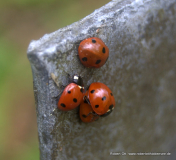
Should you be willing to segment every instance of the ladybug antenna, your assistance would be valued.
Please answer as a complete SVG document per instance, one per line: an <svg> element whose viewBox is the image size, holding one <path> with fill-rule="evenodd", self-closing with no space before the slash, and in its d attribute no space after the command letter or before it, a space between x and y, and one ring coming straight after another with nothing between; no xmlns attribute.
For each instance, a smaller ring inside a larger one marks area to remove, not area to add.
<svg viewBox="0 0 176 160"><path fill-rule="evenodd" d="M97 121L99 118L99 116L97 115L92 118L94 118L93 121Z"/></svg>
<svg viewBox="0 0 176 160"><path fill-rule="evenodd" d="M52 113L50 113L50 116L52 116L56 113L54 112L58 112L56 111L57 109L56 107L53 111L52 109Z"/></svg>

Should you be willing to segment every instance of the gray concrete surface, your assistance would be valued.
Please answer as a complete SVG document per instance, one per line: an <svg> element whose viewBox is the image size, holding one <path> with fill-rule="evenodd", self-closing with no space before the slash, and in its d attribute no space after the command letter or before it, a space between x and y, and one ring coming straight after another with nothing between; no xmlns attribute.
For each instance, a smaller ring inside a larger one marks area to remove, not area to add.
<svg viewBox="0 0 176 160"><path fill-rule="evenodd" d="M31 42L28 49L28 57L30 61L33 74L39 137L41 160L86 160L90 159L97 160L134 160L141 159L176 160L176 0L114 0L81 20L52 33L44 35L41 39ZM68 83L68 72L71 76L76 73L82 75L85 86L97 81L104 83L111 89L114 94L116 101L116 106L112 114L93 123L87 124L80 121L78 114L78 109L68 112L64 112L57 110L57 104L58 98L52 98L64 89L60 86ZM108 61L104 66L98 69L90 69L86 68L81 64L77 55L78 46L81 40L95 36L101 38L109 48L110 54ZM129 156L128 154L134 152L151 153L171 153L171 155L163 156ZM53 72L60 87L57 87L51 77ZM112 155L115 154L122 154L122 152L127 155Z"/></svg>

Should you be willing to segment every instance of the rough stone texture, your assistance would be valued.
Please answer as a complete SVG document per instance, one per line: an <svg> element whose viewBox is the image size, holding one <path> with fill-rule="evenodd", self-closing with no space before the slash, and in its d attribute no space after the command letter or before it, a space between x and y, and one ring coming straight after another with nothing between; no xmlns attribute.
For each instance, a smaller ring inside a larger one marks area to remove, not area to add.
<svg viewBox="0 0 176 160"><path fill-rule="evenodd" d="M75 160L99 159L104 160L110 159L114 160L158 159L176 160L176 55L176 0L114 0L109 3L78 22L54 32L46 35L39 40L31 42L28 49L28 57L31 63L34 81L34 89L36 104L41 160L66 160L70 159ZM63 112L56 109L58 99L52 98L64 89L61 86L68 83L68 72L71 76L76 73L82 75L86 86L97 81L104 83L113 91L116 101L116 107L112 114L93 123L86 124L80 121L78 114L78 109L67 112ZM102 68L96 69L89 69L84 67L80 62L77 56L78 46L81 40L93 36L100 37L110 49L110 55L108 61ZM129 152L170 152L172 156L128 156ZM125 152L127 156L112 156L109 152ZM51 72L56 76L56 82L61 85L57 87L55 83L51 78Z"/></svg>

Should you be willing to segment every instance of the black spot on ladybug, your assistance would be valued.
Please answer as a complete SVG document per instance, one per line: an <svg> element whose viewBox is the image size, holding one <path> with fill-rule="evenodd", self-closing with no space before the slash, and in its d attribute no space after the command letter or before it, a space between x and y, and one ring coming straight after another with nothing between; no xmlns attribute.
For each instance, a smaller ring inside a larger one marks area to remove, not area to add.
<svg viewBox="0 0 176 160"><path fill-rule="evenodd" d="M105 53L106 52L105 47L103 47L102 52Z"/></svg>
<svg viewBox="0 0 176 160"><path fill-rule="evenodd" d="M100 105L95 105L95 108L98 108L99 106Z"/></svg>
<svg viewBox="0 0 176 160"><path fill-rule="evenodd" d="M113 107L113 105L110 105L109 108L111 111Z"/></svg>
<svg viewBox="0 0 176 160"><path fill-rule="evenodd" d="M82 61L87 61L87 57L83 57L85 58L82 58Z"/></svg>
<svg viewBox="0 0 176 160"><path fill-rule="evenodd" d="M73 100L76 104L77 100L76 97L75 99L74 97Z"/></svg>
<svg viewBox="0 0 176 160"><path fill-rule="evenodd" d="M111 96L113 96L112 92L111 94L110 92Z"/></svg>
<svg viewBox="0 0 176 160"><path fill-rule="evenodd" d="M102 99L102 101L106 100L106 99L105 95Z"/></svg>
<svg viewBox="0 0 176 160"><path fill-rule="evenodd" d="M91 90L92 95L95 91L96 90Z"/></svg>
<svg viewBox="0 0 176 160"><path fill-rule="evenodd" d="M94 39L92 39L92 43L96 43L96 40Z"/></svg>
<svg viewBox="0 0 176 160"><path fill-rule="evenodd" d="M67 106L65 104L61 103L60 105L65 108Z"/></svg>
<svg viewBox="0 0 176 160"><path fill-rule="evenodd" d="M84 90L82 87L80 90L83 94Z"/></svg>
<svg viewBox="0 0 176 160"><path fill-rule="evenodd" d="M98 60L97 59L96 64L98 64L102 61L100 60Z"/></svg>
<svg viewBox="0 0 176 160"><path fill-rule="evenodd" d="M87 116L83 114L82 117L86 118Z"/></svg>
<svg viewBox="0 0 176 160"><path fill-rule="evenodd" d="M68 90L67 93L71 94L70 93L72 92Z"/></svg>

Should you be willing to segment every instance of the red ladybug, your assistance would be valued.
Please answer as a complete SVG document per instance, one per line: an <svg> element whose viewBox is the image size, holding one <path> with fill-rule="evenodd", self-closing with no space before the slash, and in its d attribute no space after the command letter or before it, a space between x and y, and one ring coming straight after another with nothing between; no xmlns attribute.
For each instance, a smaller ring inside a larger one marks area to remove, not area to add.
<svg viewBox="0 0 176 160"><path fill-rule="evenodd" d="M81 120L86 123L92 122L96 120L98 120L99 116L99 115L96 114L93 110L91 106L91 105L88 104L87 101L83 101L80 105L79 114Z"/></svg>
<svg viewBox="0 0 176 160"><path fill-rule="evenodd" d="M85 66L89 68L98 68L104 65L107 60L109 56L109 50L107 46L106 46L102 40L96 37L91 37L86 39L81 42L78 49L78 53L81 63Z"/></svg>
<svg viewBox="0 0 176 160"><path fill-rule="evenodd" d="M79 106L81 102L82 100L83 102L83 94L84 90L83 81L81 77L76 75L73 78L73 83L71 83L68 85L67 85L62 94L60 98L58 103L58 107L60 110L67 111L71 110Z"/></svg>
<svg viewBox="0 0 176 160"><path fill-rule="evenodd" d="M110 114L114 108L115 104L115 100L113 95L110 89L104 84L99 82L94 82L96 83L92 83L89 87L89 88L87 93L86 91L85 98L87 101L91 106L95 113L101 116L106 116Z"/></svg>

